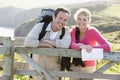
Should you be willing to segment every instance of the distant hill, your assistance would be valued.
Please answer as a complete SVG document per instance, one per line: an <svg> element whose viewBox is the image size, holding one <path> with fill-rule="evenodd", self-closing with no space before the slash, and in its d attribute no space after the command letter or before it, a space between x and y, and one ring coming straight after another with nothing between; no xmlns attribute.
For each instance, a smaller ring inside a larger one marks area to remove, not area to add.
<svg viewBox="0 0 120 80"><path fill-rule="evenodd" d="M0 26L2 26L10 28L14 28L15 30L15 28L20 26L21 24L25 23L34 19L39 15L41 10L43 7L37 8L27 10L14 7L10 6L5 8L0 8ZM70 9L79 8L81 5L81 7L93 5L93 4L94 3L94 5L99 4L97 3L105 4L105 2L97 2L99 1L95 2L90 2L83 4L85 3L81 4L82 3L74 4L63 4L63 6L65 6L69 8ZM57 6L52 6L44 7L45 8L55 8L58 6L56 5Z"/></svg>
<svg viewBox="0 0 120 80"><path fill-rule="evenodd" d="M33 20L32 20L27 23L27 22L22 24L21 26L16 28L15 31L15 36L26 36L33 27L37 22L37 19ZM29 23L29 24L28 25L28 23Z"/></svg>
<svg viewBox="0 0 120 80"><path fill-rule="evenodd" d="M10 27L9 21L11 21L11 17L12 17L19 13L24 11L24 9L14 7L10 6L9 7L1 8L0 9L0 26L9 27Z"/></svg>
<svg viewBox="0 0 120 80"><path fill-rule="evenodd" d="M92 14L92 23L91 25L96 27L100 30L102 31L100 32L107 32L119 30L120 26L119 27L120 23L120 18L118 17L119 13L117 15L114 13L115 12L120 11L120 5L119 3L116 7L115 5L108 2L100 1L89 1L91 2L83 3L71 4L67 5L69 4L64 4L64 6L65 6L71 10L71 17L68 22L67 26L70 26L75 25L75 22L73 18L74 14L75 11L80 8L86 8L90 10ZM38 8L37 8L26 10L18 8L17 8L10 6L11 7L1 8L0 9L0 26L4 26L3 27L16 29L15 32L15 36L26 36L28 33L33 27L37 22L37 18L39 15L42 8L42 7ZM55 8L58 6L51 6L49 7L44 7L45 8ZM112 13L111 10L113 11L113 9L117 9L115 10ZM107 14L110 13L112 14ZM112 27L115 26L114 28Z"/></svg>
<svg viewBox="0 0 120 80"><path fill-rule="evenodd" d="M30 21L35 18L40 14L41 8L36 8L34 9L26 10L13 16L9 18L10 22L7 24L11 24L9 25L13 26L13 28L15 28L26 22Z"/></svg>
<svg viewBox="0 0 120 80"><path fill-rule="evenodd" d="M41 10L43 7L38 8L31 9L27 9L27 10L14 7L10 6L9 7L1 8L0 9L0 26L3 26L9 28L14 28L15 30L15 28L20 26L22 24L26 22L31 21L31 20L37 18L35 17L39 17L37 16L40 14ZM49 7L44 7L45 8L53 8L56 6L51 6Z"/></svg>
<svg viewBox="0 0 120 80"><path fill-rule="evenodd" d="M75 22L73 18L74 14L75 11L80 8L86 8L90 10L92 14L92 23L91 25L96 27L102 32L108 32L113 31L120 30L120 25L119 27L120 23L120 18L116 16L112 16L104 13L104 11L110 7L114 6L113 5L113 4L106 2L96 1L98 2L90 2L79 4L81 3L75 4L66 5L66 7L70 9L71 11L71 19L70 17L68 24L66 25L72 27L70 26L75 25ZM30 20L32 21L26 22L22 24L18 27L16 28L15 32L15 36L26 36L31 29L32 29L35 24L36 24L37 20L35 17L34 19ZM33 9L33 13L34 11L36 9ZM116 27L113 27L114 26Z"/></svg>

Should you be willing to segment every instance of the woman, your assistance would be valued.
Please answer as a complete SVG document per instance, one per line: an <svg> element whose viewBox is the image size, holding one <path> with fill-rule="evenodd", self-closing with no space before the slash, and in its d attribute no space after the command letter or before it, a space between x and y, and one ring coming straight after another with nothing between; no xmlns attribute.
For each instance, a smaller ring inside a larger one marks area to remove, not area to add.
<svg viewBox="0 0 120 80"><path fill-rule="evenodd" d="M70 48L75 50L86 49L87 52L91 52L92 50L92 48L103 48L104 51L110 51L111 49L111 47L109 43L100 33L95 27L90 26L91 20L91 14L89 10L82 8L78 10L77 11L74 16L75 21L77 25L72 27L71 30L71 43ZM96 61L94 60L90 60L88 61L84 61L85 66L83 68L81 65L77 65L77 68L74 64L74 68L76 68L72 71L79 71L79 70L86 73L93 73L96 69ZM80 80L91 80L93 79L89 79L85 78L87 79L83 78L85 79L77 79ZM76 36L77 31L80 34ZM76 40L77 38L75 37L78 37L78 40ZM78 80L76 79L71 79L74 80Z"/></svg>

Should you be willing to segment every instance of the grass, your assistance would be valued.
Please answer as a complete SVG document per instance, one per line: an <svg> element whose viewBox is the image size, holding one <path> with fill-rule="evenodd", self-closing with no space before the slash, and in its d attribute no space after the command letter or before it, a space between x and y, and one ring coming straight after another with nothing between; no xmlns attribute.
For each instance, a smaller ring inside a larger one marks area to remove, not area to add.
<svg viewBox="0 0 120 80"><path fill-rule="evenodd" d="M112 47L112 51L120 51L120 46L117 44L120 44L120 30L118 31L113 32L105 33L102 35L110 42Z"/></svg>
<svg viewBox="0 0 120 80"><path fill-rule="evenodd" d="M14 80L28 80L28 76L23 76L15 75L14 78Z"/></svg>
<svg viewBox="0 0 120 80"><path fill-rule="evenodd" d="M101 12L101 13L105 15L105 14L108 15L113 16L120 17L120 4L113 4L111 7L107 8Z"/></svg>

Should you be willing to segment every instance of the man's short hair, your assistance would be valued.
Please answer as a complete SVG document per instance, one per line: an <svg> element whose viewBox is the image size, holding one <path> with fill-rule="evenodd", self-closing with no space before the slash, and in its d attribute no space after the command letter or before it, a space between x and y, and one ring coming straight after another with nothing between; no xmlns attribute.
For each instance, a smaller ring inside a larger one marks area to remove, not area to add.
<svg viewBox="0 0 120 80"><path fill-rule="evenodd" d="M71 13L70 12L67 8L63 7L58 7L54 12L55 18L60 11L61 11L65 12L69 14L70 17Z"/></svg>

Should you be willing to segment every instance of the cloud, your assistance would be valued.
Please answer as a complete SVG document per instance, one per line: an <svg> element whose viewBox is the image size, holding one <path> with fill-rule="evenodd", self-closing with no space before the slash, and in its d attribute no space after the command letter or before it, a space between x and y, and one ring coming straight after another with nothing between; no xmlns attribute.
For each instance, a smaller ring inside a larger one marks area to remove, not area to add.
<svg viewBox="0 0 120 80"><path fill-rule="evenodd" d="M67 3L65 4L69 3L67 4L72 3L84 2L89 1L94 1L92 0L0 0L0 7L14 6L17 7L24 8L28 9L38 7L42 7L52 5L63 4Z"/></svg>

